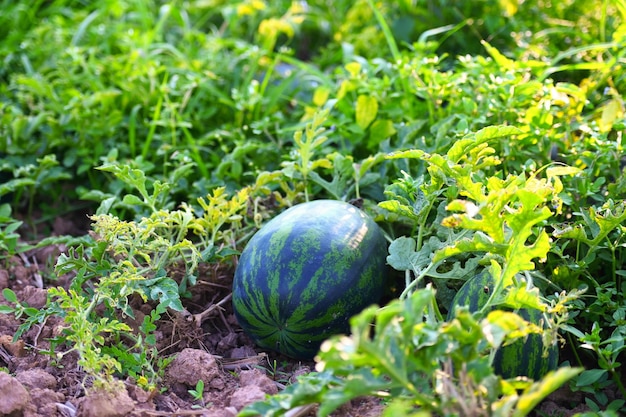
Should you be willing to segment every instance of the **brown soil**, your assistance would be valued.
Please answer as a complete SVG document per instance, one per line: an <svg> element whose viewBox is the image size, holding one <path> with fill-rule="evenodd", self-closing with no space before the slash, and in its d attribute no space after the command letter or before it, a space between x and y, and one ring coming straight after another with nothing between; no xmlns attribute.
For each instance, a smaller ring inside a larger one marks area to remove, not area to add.
<svg viewBox="0 0 626 417"><path fill-rule="evenodd" d="M205 266L192 290L193 296L185 301L186 314L170 312L158 322L157 345L161 355L174 358L167 368L159 390L147 393L130 380L119 381L119 389L109 392L89 389L90 382L77 364L76 354L64 354L60 360L42 352L50 347L49 339L58 333L62 324L59 319L50 318L42 325L35 325L14 343L13 336L21 322L12 315L0 313L0 416L218 416L223 417L234 416L246 405L277 392L300 375L314 368L315 363L304 363L259 350L242 332L233 316L229 301L232 272ZM46 288L51 285L68 287L69 277L61 277L54 282L46 278L51 276L49 266L54 265L57 256L66 249L62 246L51 246L14 257L0 264L0 289L11 288L22 302L38 309L46 304ZM542 416L569 416L585 410L583 396L562 388L541 405ZM375 398L362 398L344 406L332 415L338 417L358 416L376 417L381 415L383 408ZM53 234L76 233L76 227L69 221L56 221ZM205 384L202 400L195 400L189 392L200 378ZM134 307L139 320L149 306L139 304ZM315 416L315 409L307 409L297 416ZM7 304L6 300L0 295L0 304Z"/></svg>

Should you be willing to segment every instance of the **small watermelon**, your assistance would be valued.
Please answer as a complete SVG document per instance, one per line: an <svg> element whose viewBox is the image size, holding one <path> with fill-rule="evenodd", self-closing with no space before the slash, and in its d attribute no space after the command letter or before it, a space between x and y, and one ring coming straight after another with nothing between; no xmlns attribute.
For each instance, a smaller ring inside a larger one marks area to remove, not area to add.
<svg viewBox="0 0 626 417"><path fill-rule="evenodd" d="M517 340L510 345L502 347L497 351L493 361L494 371L505 379L513 378L519 376L525 376L535 380L541 379L546 373L557 368L559 357L558 345L550 346L547 357L543 357L543 341L540 334L531 334L526 338ZM448 319L453 318L455 306L466 305L471 312L476 311L486 304L494 287L493 277L489 273L484 272L466 281L455 296L448 314ZM534 309L522 309L516 312L526 320L537 325L541 322L543 315L541 311Z"/></svg>
<svg viewBox="0 0 626 417"><path fill-rule="evenodd" d="M347 332L349 328L349 318L370 305L379 302L384 290L386 265L387 243L378 225L361 210L347 203L331 200L317 200L294 206L268 222L252 237L241 254L234 277L232 299L235 315L242 328L260 347L276 351L293 358L306 360L314 358L322 341L332 335Z"/></svg>

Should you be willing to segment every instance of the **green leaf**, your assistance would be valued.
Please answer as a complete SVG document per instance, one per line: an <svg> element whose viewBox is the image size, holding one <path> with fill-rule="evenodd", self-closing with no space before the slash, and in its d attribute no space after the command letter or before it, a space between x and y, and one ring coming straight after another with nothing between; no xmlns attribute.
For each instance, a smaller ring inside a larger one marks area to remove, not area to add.
<svg viewBox="0 0 626 417"><path fill-rule="evenodd" d="M0 222L5 222L11 220L11 214L12 210L10 204L6 203L2 204L0 204Z"/></svg>
<svg viewBox="0 0 626 417"><path fill-rule="evenodd" d="M504 285L510 285L514 276L518 273L522 271L535 269L535 264L532 260L536 258L543 259L545 258L550 249L550 240L546 232L542 230L534 243L530 245L526 245L516 239L509 247L507 254L508 263L506 273L503 277Z"/></svg>
<svg viewBox="0 0 626 417"><path fill-rule="evenodd" d="M323 178L315 171L310 171L309 176L311 180L320 185L330 193L338 200L344 200L348 192L348 183L353 179L354 173L354 166L352 156L345 156L339 153L334 153L329 155L329 159L332 159L333 167L332 181L328 181Z"/></svg>
<svg viewBox="0 0 626 417"><path fill-rule="evenodd" d="M4 288L2 292L2 294L6 301L13 303L17 303L17 296L14 291L9 288Z"/></svg>
<svg viewBox="0 0 626 417"><path fill-rule="evenodd" d="M16 309L12 307L5 305L0 305L0 314L11 314L17 311L16 310Z"/></svg>
<svg viewBox="0 0 626 417"><path fill-rule="evenodd" d="M370 135L369 139L368 144L371 148L377 145L384 140L394 135L396 131L392 120L386 119L380 119L374 121L370 127Z"/></svg>
<svg viewBox="0 0 626 417"><path fill-rule="evenodd" d="M16 178L5 182L0 185L0 196L13 192L17 190L32 186L37 184L37 182L30 178Z"/></svg>
<svg viewBox="0 0 626 417"><path fill-rule="evenodd" d="M144 201L140 198L132 194L125 194L123 198L122 202L127 205L132 206L141 206L145 205Z"/></svg>
<svg viewBox="0 0 626 417"><path fill-rule="evenodd" d="M585 386L589 386L595 383L606 374L607 374L607 370L603 369L590 369L588 370L584 370L579 376L576 381L576 386L579 387Z"/></svg>

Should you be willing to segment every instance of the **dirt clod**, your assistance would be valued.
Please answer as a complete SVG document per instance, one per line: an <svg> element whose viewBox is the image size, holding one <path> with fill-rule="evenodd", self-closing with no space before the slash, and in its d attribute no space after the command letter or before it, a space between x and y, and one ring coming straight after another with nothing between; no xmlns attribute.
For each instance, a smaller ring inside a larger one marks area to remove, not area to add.
<svg viewBox="0 0 626 417"><path fill-rule="evenodd" d="M3 393L0 397L0 415L5 416L19 416L23 415L25 409L31 400L31 396L21 383L15 378L4 372L0 372L0 393Z"/></svg>
<svg viewBox="0 0 626 417"><path fill-rule="evenodd" d="M245 370L240 373L240 383L242 388L254 386L258 387L262 391L267 394L275 394L279 391L276 385L265 373L258 369L254 369L250 370Z"/></svg>
<svg viewBox="0 0 626 417"><path fill-rule="evenodd" d="M76 417L121 417L129 415L134 408L134 402L129 396L127 392L122 386L117 389L112 391L96 390L83 397L78 402Z"/></svg>
<svg viewBox="0 0 626 417"><path fill-rule="evenodd" d="M233 394L230 400L230 405L238 410L240 410L246 406L254 402L265 399L265 393L260 387L256 386L250 386L237 389Z"/></svg>
<svg viewBox="0 0 626 417"><path fill-rule="evenodd" d="M33 368L35 369L26 370L17 374L16 378L25 388L30 389L36 388L43 389L51 389L53 390L57 388L57 381L55 377L49 373L42 369L38 368Z"/></svg>
<svg viewBox="0 0 626 417"><path fill-rule="evenodd" d="M194 387L200 379L206 384L210 384L215 378L219 378L220 370L214 357L209 353L200 349L186 348L180 352L168 367L167 372L168 378L174 382L184 384L189 387Z"/></svg>

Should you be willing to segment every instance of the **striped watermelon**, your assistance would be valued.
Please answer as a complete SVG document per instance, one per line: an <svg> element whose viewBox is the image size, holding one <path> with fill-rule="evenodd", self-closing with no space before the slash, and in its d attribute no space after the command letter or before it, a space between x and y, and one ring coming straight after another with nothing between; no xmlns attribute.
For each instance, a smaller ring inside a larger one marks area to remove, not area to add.
<svg viewBox="0 0 626 417"><path fill-rule="evenodd" d="M547 357L543 357L543 342L540 334L531 334L525 339L519 339L512 344L498 349L493 361L494 371L505 379L513 378L519 376L525 376L535 380L541 379L547 372L557 368L559 356L558 345L551 345ZM476 311L486 304L494 286L493 278L490 273L485 272L466 281L453 299L448 316L449 320L454 314L454 307L458 305L467 305L470 311ZM516 312L527 321L537 324L542 320L543 315L541 311L534 309L522 309Z"/></svg>
<svg viewBox="0 0 626 417"><path fill-rule="evenodd" d="M235 315L242 328L260 347L276 351L297 359L311 359L317 352L322 341L334 334L344 333L349 330L349 318L371 304L379 302L384 288L387 248L386 241L378 225L361 210L347 203L330 200L317 200L292 207L268 222L251 239L241 254L234 277L232 299Z"/></svg>

